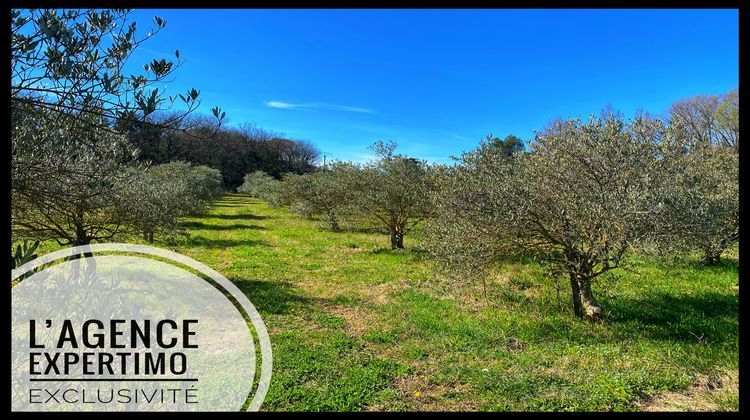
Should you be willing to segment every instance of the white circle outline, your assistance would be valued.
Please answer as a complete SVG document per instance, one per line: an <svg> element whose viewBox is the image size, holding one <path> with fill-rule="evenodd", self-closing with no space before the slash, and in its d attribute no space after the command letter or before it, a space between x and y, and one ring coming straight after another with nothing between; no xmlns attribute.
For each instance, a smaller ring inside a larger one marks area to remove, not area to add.
<svg viewBox="0 0 750 420"><path fill-rule="evenodd" d="M157 256L182 264L206 275L215 281L233 296L248 315L257 333L261 352L261 372L259 382L254 396L246 411L259 411L268 391L272 374L272 351L270 339L264 323L257 310L244 293L240 291L238 287L221 274L202 263L184 255L165 249L144 245L120 243L102 243L78 246L64 249L44 255L25 264L11 272L11 282L39 266L59 259L91 252L107 252L111 251L130 252Z"/></svg>

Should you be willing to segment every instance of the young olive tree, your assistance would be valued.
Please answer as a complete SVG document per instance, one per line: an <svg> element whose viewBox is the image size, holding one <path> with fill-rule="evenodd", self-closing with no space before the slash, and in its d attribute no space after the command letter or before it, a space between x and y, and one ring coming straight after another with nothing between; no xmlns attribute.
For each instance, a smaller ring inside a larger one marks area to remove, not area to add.
<svg viewBox="0 0 750 420"><path fill-rule="evenodd" d="M288 203L288 199L282 182L262 171L255 171L245 176L243 184L238 188L238 192L245 193L265 201L272 206L280 206Z"/></svg>
<svg viewBox="0 0 750 420"><path fill-rule="evenodd" d="M430 168L424 161L394 153L395 143L376 142L371 148L378 154L378 159L366 164L357 171L349 171L347 183L353 193L353 203L359 212L376 220L389 230L392 249L404 249L403 236L416 225L430 216L432 209L429 195L433 187L429 176Z"/></svg>
<svg viewBox="0 0 750 420"><path fill-rule="evenodd" d="M664 140L664 126L659 121L640 117L629 124L610 114L584 123L574 120L554 123L531 143L529 152L506 158L498 156L487 143L460 158L458 167L444 170L436 200L436 216L428 231L429 243L443 244L432 248L433 252L469 274L475 274L489 265L515 255L530 254L555 263L567 273L570 281L573 310L576 316L595 320L602 319L602 309L595 299L592 284L600 275L619 266L627 250L656 233L665 207L658 193L663 184L670 181L667 167L672 161L672 149Z"/></svg>
<svg viewBox="0 0 750 420"><path fill-rule="evenodd" d="M272 188L271 185L279 181L262 171L256 171L245 175L243 179L243 184L238 188L238 192L248 194L256 198L261 198Z"/></svg>
<svg viewBox="0 0 750 420"><path fill-rule="evenodd" d="M670 241L663 245L677 250L696 249L704 252L704 264L711 265L718 263L723 252L739 240L739 101L738 92L734 90L724 95L701 96L678 101L672 106L669 117L671 135L685 146L673 180L665 192L675 210L665 224L672 226Z"/></svg>
<svg viewBox="0 0 750 420"><path fill-rule="evenodd" d="M283 187L286 203L293 209L299 209L298 211L312 216L319 215L324 217L332 231L340 231L342 218L351 212L352 192L346 180L353 179L352 175L356 174L357 168L353 165L341 162L334 162L323 169L312 173L302 175L294 174L287 174L283 180Z"/></svg>
<svg viewBox="0 0 750 420"><path fill-rule="evenodd" d="M172 235L180 233L178 223L180 217L199 215L206 210L210 201L222 193L222 176L218 170L202 166L194 166L182 161L152 166L145 171L128 169L134 171L120 187L122 192L118 195L117 207L130 230L143 236L149 243L153 242L156 235Z"/></svg>

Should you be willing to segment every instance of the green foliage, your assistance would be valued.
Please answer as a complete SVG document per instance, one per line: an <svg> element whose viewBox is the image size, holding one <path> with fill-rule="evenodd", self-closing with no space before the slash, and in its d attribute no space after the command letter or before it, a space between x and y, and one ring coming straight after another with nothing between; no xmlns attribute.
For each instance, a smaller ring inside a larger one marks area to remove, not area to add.
<svg viewBox="0 0 750 420"><path fill-rule="evenodd" d="M340 162L334 162L321 170L304 175L288 174L283 178L285 202L290 205L290 210L307 215L308 217L323 216L329 228L334 231L340 230L343 219L354 211L352 204L354 195L348 181L358 174L358 168L352 164Z"/></svg>
<svg viewBox="0 0 750 420"><path fill-rule="evenodd" d="M42 240L53 240L66 245L78 245L109 239L124 227L135 223L137 212L146 213L150 211L121 205L128 186L138 178L143 167L136 162L137 151L121 133L128 125L154 122L147 119L156 112L169 109L180 98L184 110L158 122L162 128L178 128L185 117L200 105L199 92L193 88L174 97L166 97L164 83L170 80L181 63L166 59L154 59L144 65L141 73L127 73L126 68L132 68L132 53L164 27L166 22L156 16L147 36L139 35L136 23L130 20L130 10L116 9L93 10L45 9L11 10L11 138L12 146L11 185L13 201L12 224L14 236ZM213 108L215 121L220 122L225 116L218 108Z"/></svg>
<svg viewBox="0 0 750 420"><path fill-rule="evenodd" d="M738 267L735 247L719 265L709 267L699 264L699 256L687 255L679 262L663 262L638 254L629 256L630 270L605 272L594 287L608 315L603 323L581 322L569 315L569 300L547 276L545 267L531 259L511 261L489 272L487 288L488 302L483 301L481 287L444 278L425 254L409 250L392 253L380 234L357 231L332 232L319 229L319 225L244 195L231 194L220 198L207 214L181 222L191 235L170 243L156 242L217 268L252 299L264 319L274 344L274 376L263 409L271 411L298 410L384 410L579 411L638 410L651 398L658 402L664 392L699 392L707 397L722 392L712 409L737 411L738 394L729 381L713 390L690 386L704 376L739 372ZM39 254L53 250L50 244L43 244ZM693 400L686 400L687 408L700 409ZM423 232L413 231L416 241Z"/></svg>
<svg viewBox="0 0 750 420"><path fill-rule="evenodd" d="M143 66L144 72L128 74L125 69L134 50L165 27L166 22L158 17L154 18L156 28L150 28L147 36L139 35L137 24L130 19L131 10L120 9L90 10L82 9L27 9L11 11L11 59L12 77L11 100L13 105L22 103L71 117L75 116L92 125L104 127L107 121L141 119L158 110L168 109L179 98L188 109L169 123L174 124L200 105L198 90L192 88L173 97L166 97L163 83L170 78L181 63L166 59L154 59ZM220 119L225 115L217 109L214 114ZM174 53L179 61L179 52Z"/></svg>
<svg viewBox="0 0 750 420"><path fill-rule="evenodd" d="M662 143L664 127L659 121L640 117L628 124L612 114L583 123L575 120L555 122L535 138L529 153L517 155L498 154L496 144L488 140L474 152L465 154L458 160L459 166L442 171L440 192L435 201L437 216L431 224L429 245L433 253L459 268L468 276L476 274L500 261L527 254L556 263L570 275L574 298L574 310L578 316L601 317L601 311L590 290L590 280L618 266L625 252L635 244L657 231L664 205L657 188L671 182L667 168L673 159L674 149Z"/></svg>
<svg viewBox="0 0 750 420"><path fill-rule="evenodd" d="M669 229L666 240L659 243L661 247L672 253L686 250L701 250L704 254L704 262L708 264L717 264L722 253L739 241L739 156L734 149L723 147L709 147L695 150L681 157L680 170L676 171L672 182L665 186L664 196L673 210L663 222Z"/></svg>
<svg viewBox="0 0 750 420"><path fill-rule="evenodd" d="M704 263L716 264L724 250L736 243L739 238L739 95L736 89L724 95L700 96L679 101L672 106L669 114L671 135L684 145L683 152L678 170L674 174L674 180L663 193L674 209L664 224L670 227L668 242L659 244L661 249L669 252L680 248L698 249L704 253Z"/></svg>
<svg viewBox="0 0 750 420"><path fill-rule="evenodd" d="M449 281L436 272L433 261L417 251L382 252L390 247L380 234L356 231L332 232L320 229L317 224L243 195L223 196L207 215L184 222L191 236L174 244L180 252L216 267L249 296L264 318L274 344L274 376L263 410L455 410L526 411L638 410L646 395L656 398L666 390L685 391L700 376L714 372L737 371L739 360L738 277L736 256L730 256L715 267L701 266L696 257L686 255L685 262L665 263L635 254L629 258L631 270L605 272L594 286L608 317L600 324L581 322L569 315L569 297L559 294L542 266L530 259L510 262L491 271L487 284L489 303L483 302L481 286ZM737 410L729 399L723 409ZM414 230L415 241L423 233Z"/></svg>
<svg viewBox="0 0 750 420"><path fill-rule="evenodd" d="M207 209L209 202L223 192L221 175L217 170L203 166L196 166L183 162L174 162L155 166L144 171L130 169L131 174L120 187L122 192L118 195L117 209L122 215L130 231L140 233L148 242L153 242L155 235L172 235L180 232L178 228L178 220L182 217L201 214Z"/></svg>
<svg viewBox="0 0 750 420"><path fill-rule="evenodd" d="M248 194L253 197L260 198L274 205L281 205L284 203L282 193L282 189L281 182L262 171L255 171L245 176L242 185L238 188L238 192Z"/></svg>
<svg viewBox="0 0 750 420"><path fill-rule="evenodd" d="M79 245L110 238L119 230L123 221L120 214L112 208L120 192L118 186L123 184L130 175L125 169L135 164L135 152L125 138L95 124L89 124L80 117L66 117L41 108L19 106L12 109L13 130L12 134L11 187L13 200L12 213L12 224L15 236L43 240L52 239L62 244Z"/></svg>
<svg viewBox="0 0 750 420"><path fill-rule="evenodd" d="M16 245L15 249L11 256L11 270L19 267L26 263L31 261L37 258L37 254L35 252L40 245L40 241L34 241L30 243L28 240L23 240L23 242Z"/></svg>
<svg viewBox="0 0 750 420"><path fill-rule="evenodd" d="M403 235L413 229L417 224L430 216L432 212L432 205L429 195L433 188L430 175L431 167L424 161L394 153L396 143L377 142L370 147L377 153L378 158L360 167L358 171L350 171L346 182L353 194L353 203L360 213L374 220L390 232L392 249L403 249Z"/></svg>

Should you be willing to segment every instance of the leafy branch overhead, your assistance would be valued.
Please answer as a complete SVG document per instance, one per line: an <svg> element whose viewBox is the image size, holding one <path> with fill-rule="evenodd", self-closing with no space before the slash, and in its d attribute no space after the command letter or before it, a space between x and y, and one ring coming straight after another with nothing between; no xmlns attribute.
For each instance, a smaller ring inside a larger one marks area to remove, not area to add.
<svg viewBox="0 0 750 420"><path fill-rule="evenodd" d="M144 35L139 34L137 22L130 22L131 10L118 9L104 10L29 9L11 11L11 65L12 77L11 100L71 115L90 116L84 119L92 124L108 127L109 122L143 120L154 112L174 109L178 103L183 109L163 124L174 127L187 115L200 106L199 91L194 88L173 96L166 96L166 84L173 80L175 70L182 65L179 50L175 51L174 58L153 59L142 66L143 73L126 72L126 65L139 47L166 27L166 21L158 17L153 17L153 24ZM211 110L219 123L226 115L218 107Z"/></svg>

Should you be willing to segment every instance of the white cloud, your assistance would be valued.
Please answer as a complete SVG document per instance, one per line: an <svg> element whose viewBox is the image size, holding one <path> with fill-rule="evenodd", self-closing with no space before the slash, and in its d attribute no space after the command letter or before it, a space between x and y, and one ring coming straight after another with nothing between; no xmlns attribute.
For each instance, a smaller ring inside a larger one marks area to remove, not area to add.
<svg viewBox="0 0 750 420"><path fill-rule="evenodd" d="M374 113L375 111L365 108L325 103L314 103L296 104L280 101L266 101L265 105L271 108L295 110L306 110L323 109L361 113Z"/></svg>
<svg viewBox="0 0 750 420"><path fill-rule="evenodd" d="M284 102L278 101L266 101L265 104L266 106L271 108L288 109L295 109L302 108L298 105L292 104Z"/></svg>

